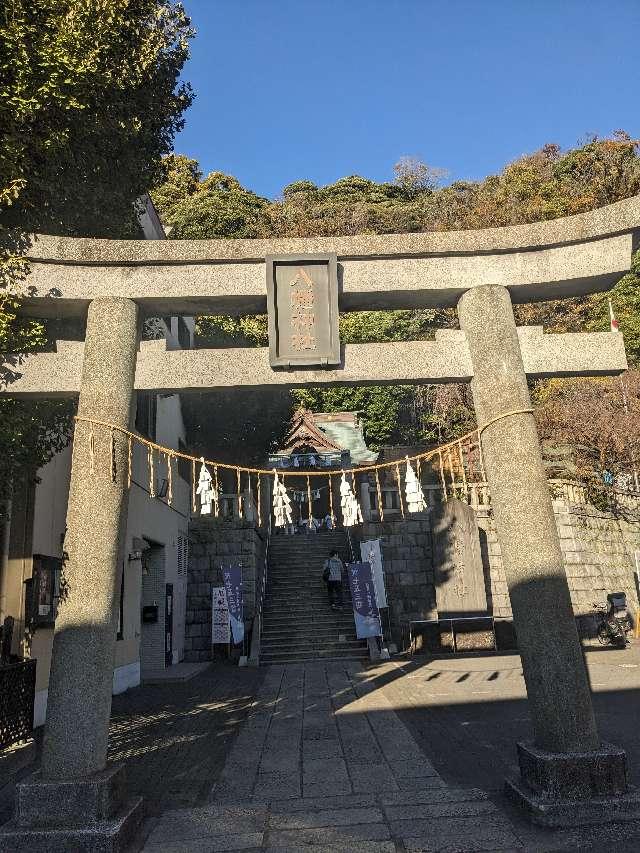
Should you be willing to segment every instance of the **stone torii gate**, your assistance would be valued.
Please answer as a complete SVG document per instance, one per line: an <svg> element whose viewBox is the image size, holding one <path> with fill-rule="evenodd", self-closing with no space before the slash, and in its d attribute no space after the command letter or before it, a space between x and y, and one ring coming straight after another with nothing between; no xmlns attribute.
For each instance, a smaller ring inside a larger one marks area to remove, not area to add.
<svg viewBox="0 0 640 853"><path fill-rule="evenodd" d="M37 237L28 253L32 266L24 312L38 317L87 318L85 342L59 341L56 351L29 356L17 368L6 394L52 396L79 394L78 416L130 428L133 390L182 391L271 384L366 383L470 381L528 695L535 742L518 745L521 777L508 783L512 796L539 820L555 825L584 820L638 817L638 798L627 790L625 752L600 743L527 385L527 377L617 375L627 367L621 335L606 333L544 335L540 328L516 328L511 302L541 301L605 290L627 272L640 230L640 198L632 198L589 213L554 221L480 231L306 239L149 242ZM122 802L122 769L105 770L110 709L120 542L127 504L126 437L114 433L115 477L89 477L88 425L80 419L76 426L68 516L68 595L56 623L41 773L20 786L16 816L0 838L0 850L116 850L140 820L139 804ZM438 332L434 341L343 346L339 364L322 368L271 369L268 349L167 351L163 340L138 344L140 323L143 316L264 313L268 304L265 271L267 256L308 257L314 253L335 253L340 310L362 310L457 306L461 330Z"/></svg>

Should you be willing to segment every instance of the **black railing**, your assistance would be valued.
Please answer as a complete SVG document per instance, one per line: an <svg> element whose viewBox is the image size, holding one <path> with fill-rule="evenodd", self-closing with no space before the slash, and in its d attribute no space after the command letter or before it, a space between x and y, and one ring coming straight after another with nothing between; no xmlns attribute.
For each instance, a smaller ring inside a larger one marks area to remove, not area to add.
<svg viewBox="0 0 640 853"><path fill-rule="evenodd" d="M33 730L33 716L35 692L36 668L36 659L30 659L11 663L0 664L0 749L31 737Z"/></svg>

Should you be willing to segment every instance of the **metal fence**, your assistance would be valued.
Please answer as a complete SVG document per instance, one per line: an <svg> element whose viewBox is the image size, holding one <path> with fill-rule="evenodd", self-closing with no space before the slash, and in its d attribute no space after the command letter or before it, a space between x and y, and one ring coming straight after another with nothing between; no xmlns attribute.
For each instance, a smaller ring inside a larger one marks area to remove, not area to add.
<svg viewBox="0 0 640 853"><path fill-rule="evenodd" d="M31 659L22 661L0 665L0 749L22 740L26 740L32 735L36 672L36 659Z"/></svg>

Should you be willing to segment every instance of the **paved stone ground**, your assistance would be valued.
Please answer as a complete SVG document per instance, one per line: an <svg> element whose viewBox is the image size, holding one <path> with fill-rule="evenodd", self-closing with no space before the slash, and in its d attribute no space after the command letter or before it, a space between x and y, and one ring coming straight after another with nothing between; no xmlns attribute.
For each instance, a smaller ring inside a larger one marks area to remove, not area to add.
<svg viewBox="0 0 640 853"><path fill-rule="evenodd" d="M509 808L502 795L503 777L514 770L515 740L527 735L529 723L518 656L485 656L432 660L394 661L361 670L354 664L311 665L250 670L218 664L188 683L138 688L114 699L110 758L127 762L130 792L144 794L148 807L145 853L230 850L422 851L524 850L528 852L640 850L640 827L630 824L552 833L533 828ZM599 725L604 738L627 749L633 779L640 782L640 730L637 723L640 692L640 646L624 652L594 651L587 654ZM34 744L0 754L0 823L9 818L13 782L36 766Z"/></svg>
<svg viewBox="0 0 640 853"><path fill-rule="evenodd" d="M206 803L211 787L223 769L226 756L251 705L254 695L265 675L265 670L243 669L226 662L217 663L188 682L138 687L113 698L109 751L110 762L126 762L128 796L144 795L147 814L155 815L165 810ZM37 729L35 741L0 753L0 825L10 819L13 809L15 783L37 768L42 729Z"/></svg>
<svg viewBox="0 0 640 853"><path fill-rule="evenodd" d="M324 851L431 851L516 850L522 847L507 820L481 790L448 787L395 713L386 695L356 663L270 667L206 807L165 812L150 831L143 853L200 853L222 850L298 851L313 848Z"/></svg>

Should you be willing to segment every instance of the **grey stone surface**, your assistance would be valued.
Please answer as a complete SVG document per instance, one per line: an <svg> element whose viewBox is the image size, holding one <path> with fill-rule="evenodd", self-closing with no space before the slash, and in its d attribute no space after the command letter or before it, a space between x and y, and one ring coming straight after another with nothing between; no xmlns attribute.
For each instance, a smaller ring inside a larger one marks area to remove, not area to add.
<svg viewBox="0 0 640 853"><path fill-rule="evenodd" d="M556 752L597 749L599 742L584 663L576 629L555 520L533 414L521 413L498 419L482 431L482 445L496 526L521 654L536 744L541 748ZM474 367L472 390L478 422L481 426L504 414L531 408L509 293L503 286L485 286L466 292L457 306L461 325L466 334Z"/></svg>
<svg viewBox="0 0 640 853"><path fill-rule="evenodd" d="M17 786L15 820L19 826L33 828L51 826L57 827L61 826L96 823L113 818L120 809L125 798L125 771L122 765L116 765L94 775L79 780L49 780L41 778L41 774L37 772Z"/></svg>
<svg viewBox="0 0 640 853"><path fill-rule="evenodd" d="M141 798L136 798L122 806L116 815L107 820L90 822L85 825L70 824L57 827L26 827L19 825L13 820L0 827L0 853L80 853L126 853L131 847L138 835L144 816L144 811Z"/></svg>
<svg viewBox="0 0 640 853"><path fill-rule="evenodd" d="M64 569L69 593L60 605L54 638L42 762L42 777L51 780L82 777L101 771L105 767L110 710L117 613L115 605L121 552L121 535L128 504L127 477L127 440L115 433L115 477L111 477L111 454L108 430L95 431L95 471L91 471L90 428L87 423L77 422L73 451L66 548L70 557ZM129 428L137 343L138 310L134 303L125 299L105 298L94 301L89 308L81 392L78 407L78 416L98 419L125 428Z"/></svg>
<svg viewBox="0 0 640 853"><path fill-rule="evenodd" d="M629 269L632 250L632 233L640 224L640 205L634 197L598 210L559 220L478 231L304 239L201 241L118 241L39 237L30 249L33 271L29 281L42 296L31 298L28 308L58 314L62 300L74 300L68 307L80 313L87 300L110 294L135 299L152 315L250 312L265 312L265 255L328 253L338 253L343 308L358 309L416 307L432 304L453 304L466 288L495 282L514 288L521 300L548 299L606 288ZM34 301L47 304L35 308Z"/></svg>
<svg viewBox="0 0 640 853"><path fill-rule="evenodd" d="M535 793L549 800L554 800L563 797L574 799L588 799L594 797L626 794L627 786L626 752L618 748L604 744L597 750L589 752L574 752L566 754L550 753L540 749L531 744L522 743L518 744L518 758L522 781Z"/></svg>
<svg viewBox="0 0 640 853"><path fill-rule="evenodd" d="M169 392L235 387L273 385L295 386L341 382L357 384L376 382L423 383L433 381L467 382L473 374L468 348L463 335L457 330L438 330L433 341L394 342L344 345L341 367L330 369L295 369L282 371L270 368L268 348L168 350L164 340L142 342L136 371L135 388L141 390L152 389ZM573 375L616 375L627 368L622 335L613 335L608 332L543 334L542 327L522 327L518 330L525 371L530 378ZM83 352L83 342L57 341L57 351L31 354L23 358L14 379L3 392L15 396L67 396L78 393Z"/></svg>
<svg viewBox="0 0 640 853"><path fill-rule="evenodd" d="M451 497L448 501L435 507L431 517L434 541L433 550L434 579L438 617L443 618L466 615L473 616L487 613L487 603L478 529L475 512L469 505Z"/></svg>

